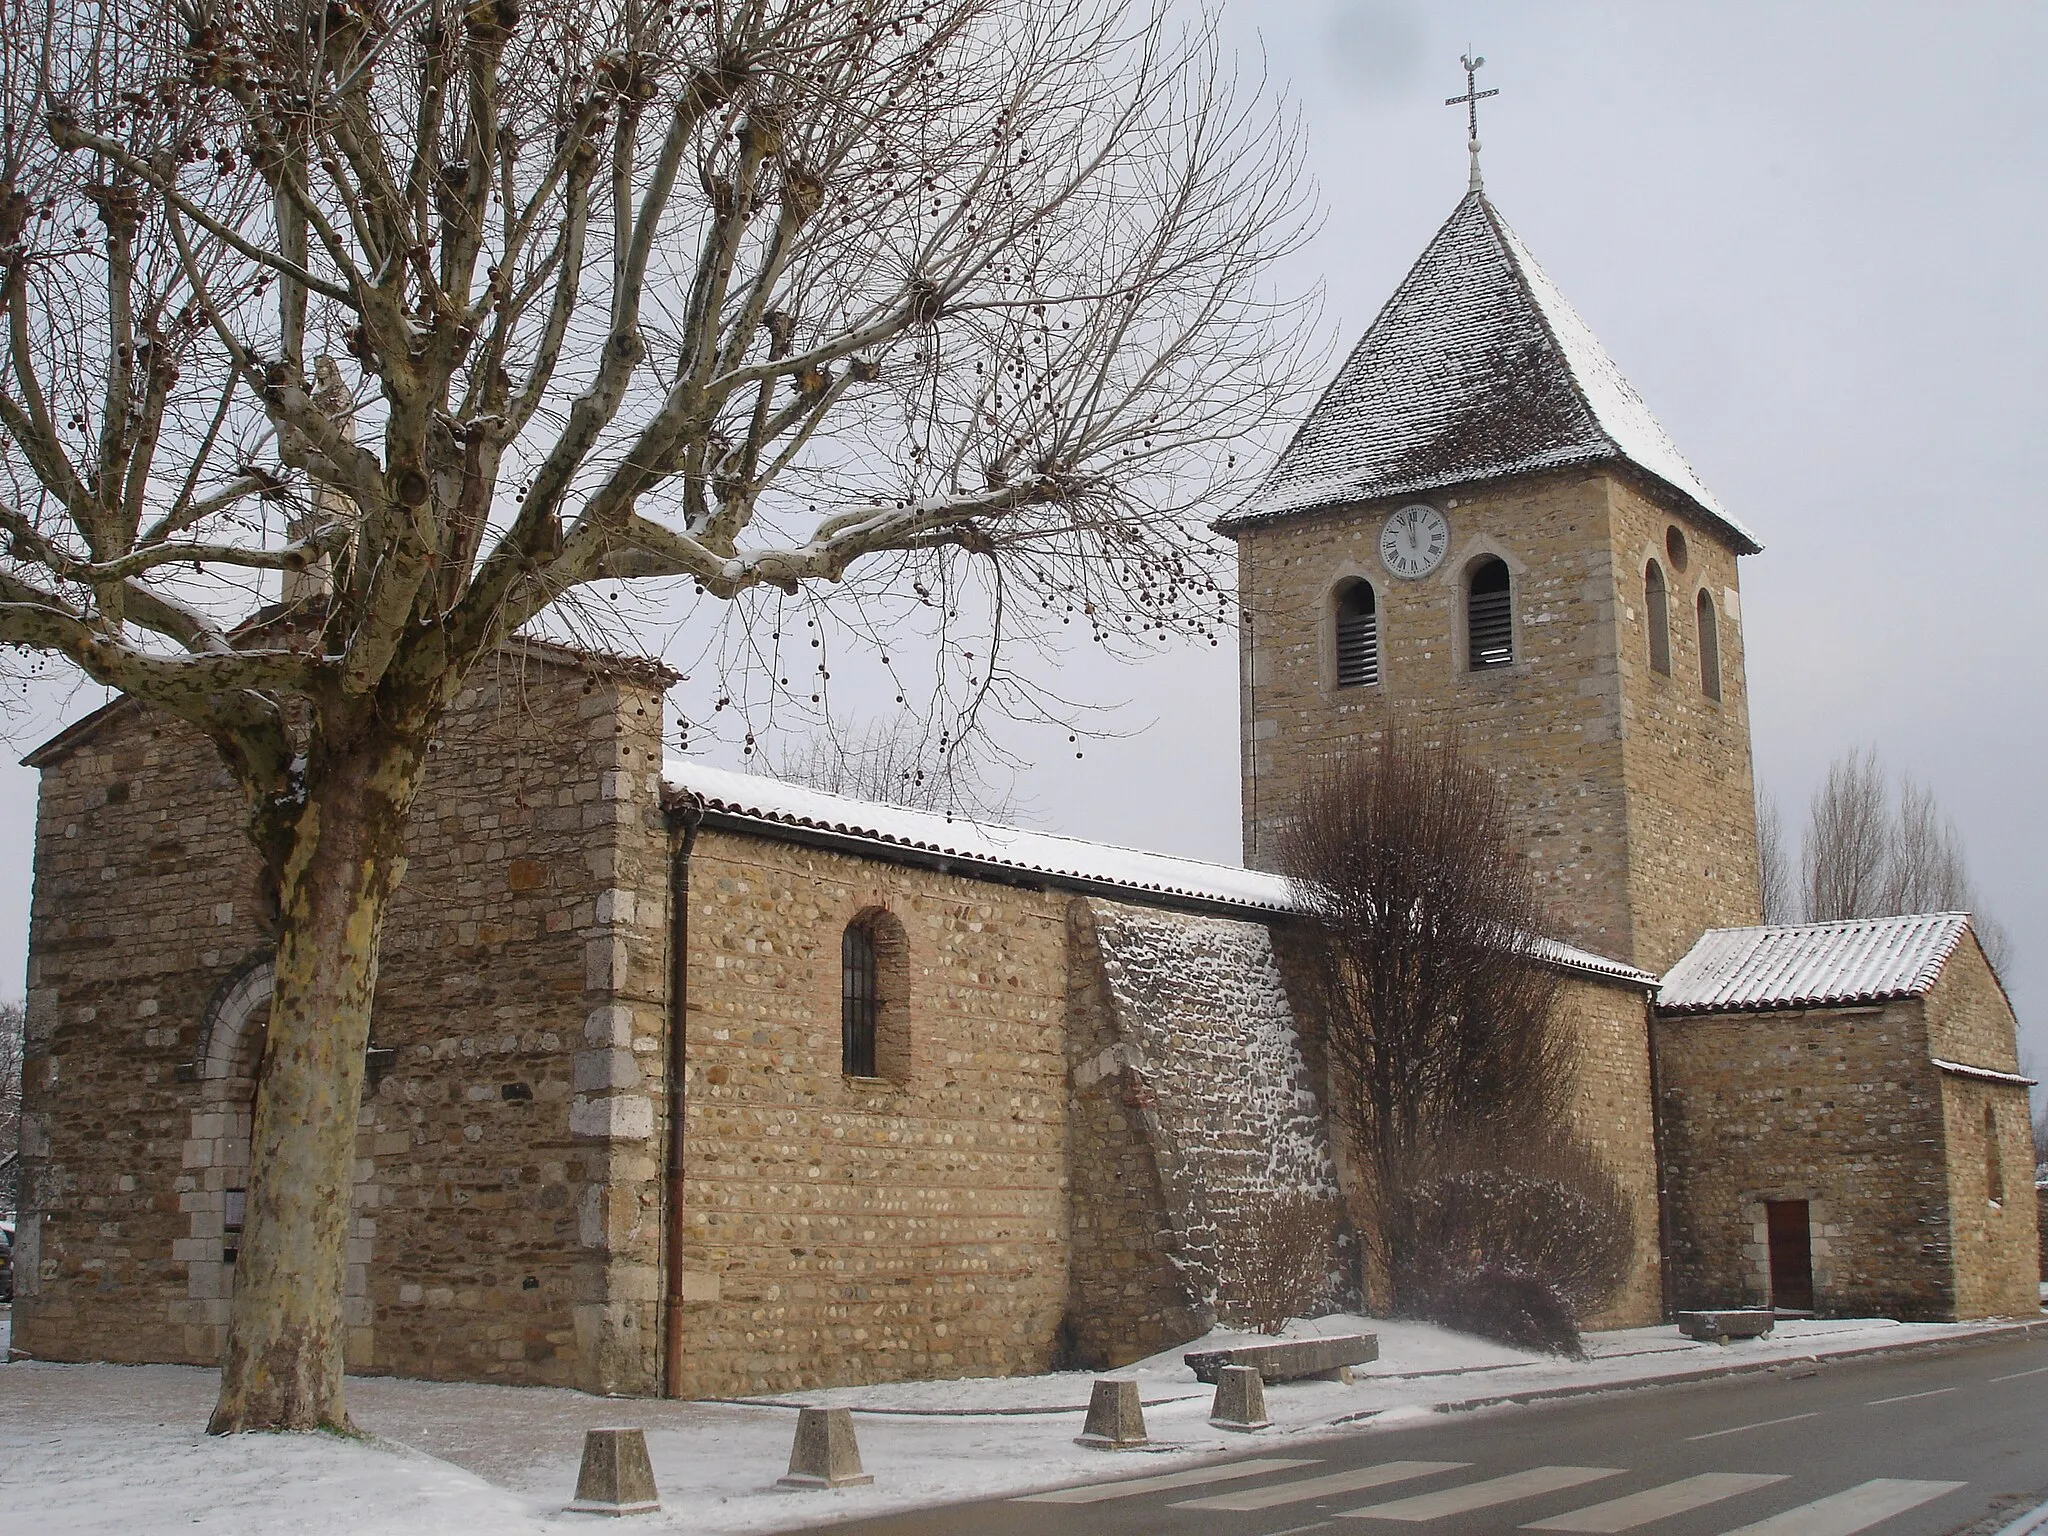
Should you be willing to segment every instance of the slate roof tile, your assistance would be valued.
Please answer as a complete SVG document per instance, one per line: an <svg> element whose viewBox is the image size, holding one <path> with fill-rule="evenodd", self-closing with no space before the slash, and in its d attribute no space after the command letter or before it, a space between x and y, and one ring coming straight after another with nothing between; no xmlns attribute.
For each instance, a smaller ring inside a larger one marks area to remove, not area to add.
<svg viewBox="0 0 2048 1536"><path fill-rule="evenodd" d="M1396 290L1255 493L1216 524L1221 531L1320 508L1583 464L1624 461L1660 481L1728 533L1742 552L1755 553L1761 544L1720 506L1595 337L1481 191L1465 196Z"/></svg>

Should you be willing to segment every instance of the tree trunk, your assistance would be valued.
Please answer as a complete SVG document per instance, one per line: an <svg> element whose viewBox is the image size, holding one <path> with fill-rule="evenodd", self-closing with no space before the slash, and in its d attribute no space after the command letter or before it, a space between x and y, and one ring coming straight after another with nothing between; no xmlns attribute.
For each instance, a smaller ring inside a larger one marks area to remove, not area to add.
<svg viewBox="0 0 2048 1536"><path fill-rule="evenodd" d="M308 769L306 803L293 828L279 883L280 922L274 984L255 1100L248 1190L219 1396L208 1431L349 1429L343 1395L345 1332L343 1306L356 1134L382 919L404 871L404 830L425 757L420 745L375 733L335 751L316 745Z"/></svg>

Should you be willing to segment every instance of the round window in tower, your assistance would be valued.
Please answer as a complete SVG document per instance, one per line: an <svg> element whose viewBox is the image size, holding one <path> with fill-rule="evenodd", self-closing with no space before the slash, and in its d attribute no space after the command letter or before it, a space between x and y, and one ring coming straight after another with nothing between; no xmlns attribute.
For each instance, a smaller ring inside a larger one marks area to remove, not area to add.
<svg viewBox="0 0 2048 1536"><path fill-rule="evenodd" d="M1687 542L1683 533L1676 525L1668 527L1666 538L1666 549L1673 568L1681 572L1686 569L1688 556Z"/></svg>

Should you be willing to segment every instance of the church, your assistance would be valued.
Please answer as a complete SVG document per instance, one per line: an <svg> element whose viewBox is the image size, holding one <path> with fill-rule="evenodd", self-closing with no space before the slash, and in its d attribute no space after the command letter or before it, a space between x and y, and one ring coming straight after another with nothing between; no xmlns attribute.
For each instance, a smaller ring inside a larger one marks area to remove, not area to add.
<svg viewBox="0 0 2048 1536"><path fill-rule="evenodd" d="M1507 788L1517 835L1563 930L1546 954L1580 1052L1574 1116L1635 1210L1630 1280L1591 1327L1641 1326L1698 1305L1933 1319L2037 1313L2029 1108L2009 1004L1964 913L1776 927L1761 924L1739 561L1762 544L1706 487L1474 178L1253 496L1218 523L1238 555L1244 866L1234 868L846 799L662 755L663 668L526 641L507 648L457 702L413 817L408 876L388 922L357 1141L347 1290L352 1370L690 1397L1124 1363L1208 1328L1242 1213L1281 1194L1340 1192L1349 1177L1274 935L1292 907L1274 836L1311 764L1401 724L1456 735ZM41 773L29 964L23 1203L13 1348L35 1359L214 1362L225 1336L271 970L230 781L184 727L122 701L76 723L27 758Z"/></svg>

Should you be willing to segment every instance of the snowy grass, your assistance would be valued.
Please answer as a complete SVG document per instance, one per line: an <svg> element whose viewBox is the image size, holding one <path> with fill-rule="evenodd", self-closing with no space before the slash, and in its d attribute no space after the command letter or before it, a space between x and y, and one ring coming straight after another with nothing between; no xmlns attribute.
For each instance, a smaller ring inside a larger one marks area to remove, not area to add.
<svg viewBox="0 0 2048 1536"><path fill-rule="evenodd" d="M1954 1337L1982 1331L1973 1325L1903 1325L1879 1320L1783 1322L1772 1339L1722 1346L1691 1344L1667 1326L1587 1336L1594 1357L1582 1364L1533 1355L1427 1325L1339 1316L1293 1325L1292 1334L1378 1333L1383 1357L1349 1384L1304 1382L1268 1390L1274 1428L1256 1435L1223 1434L1207 1426L1209 1395L1180 1360L1188 1344L1110 1374L1139 1380L1157 1451L1109 1456L1073 1445L1092 1378L1083 1374L899 1384L794 1393L768 1401L722 1404L598 1398L566 1390L352 1378L350 1411L366 1438L253 1436L209 1440L201 1431L215 1391L213 1373L195 1368L16 1363L0 1369L0 1526L63 1535L184 1529L208 1536L298 1532L308 1536L519 1536L596 1528L561 1509L573 1492L583 1430L613 1424L644 1427L665 1508L635 1529L751 1533L1154 1470L1197 1458L1404 1421L1444 1404L1573 1386L1624 1385L1707 1368ZM787 1461L797 1403L852 1407L871 1488L795 1493L773 1487ZM1209 1348L1251 1337L1218 1331L1199 1342Z"/></svg>

